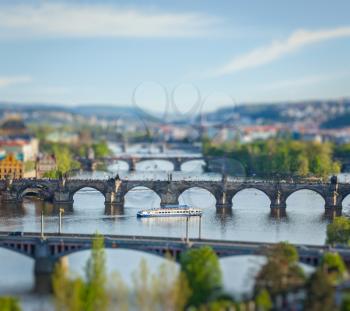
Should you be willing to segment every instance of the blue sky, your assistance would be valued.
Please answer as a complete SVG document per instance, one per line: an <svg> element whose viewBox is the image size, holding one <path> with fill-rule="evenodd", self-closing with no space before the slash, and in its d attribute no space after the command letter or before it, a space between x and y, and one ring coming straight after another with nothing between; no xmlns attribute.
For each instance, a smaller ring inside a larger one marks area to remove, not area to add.
<svg viewBox="0 0 350 311"><path fill-rule="evenodd" d="M137 105L152 110L162 111L166 105L172 105L185 112L201 101L204 110L213 110L220 106L246 102L292 101L302 99L334 98L350 96L350 1L295 0L291 1L208 1L204 0L162 1L32 1L0 0L0 101L58 103L66 105L91 104Z"/></svg>

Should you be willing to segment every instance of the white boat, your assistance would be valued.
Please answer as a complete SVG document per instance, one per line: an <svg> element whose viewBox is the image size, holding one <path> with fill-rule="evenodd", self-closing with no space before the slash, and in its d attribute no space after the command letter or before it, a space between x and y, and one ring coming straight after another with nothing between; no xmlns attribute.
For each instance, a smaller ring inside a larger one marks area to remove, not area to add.
<svg viewBox="0 0 350 311"><path fill-rule="evenodd" d="M151 209L143 210L137 212L137 217L166 217L195 216L201 216L202 214L202 210L197 208L193 208L186 205L167 205L162 208Z"/></svg>

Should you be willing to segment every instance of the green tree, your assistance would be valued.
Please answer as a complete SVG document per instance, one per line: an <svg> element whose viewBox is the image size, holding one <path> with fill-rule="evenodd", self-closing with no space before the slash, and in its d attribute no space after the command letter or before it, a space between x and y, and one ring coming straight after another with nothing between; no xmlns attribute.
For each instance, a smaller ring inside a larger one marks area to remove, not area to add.
<svg viewBox="0 0 350 311"><path fill-rule="evenodd" d="M320 268L315 271L307 282L306 287L306 293L305 310L312 311L332 311L336 310L334 299L334 288L328 276L327 272L324 269Z"/></svg>
<svg viewBox="0 0 350 311"><path fill-rule="evenodd" d="M321 268L327 272L329 276L330 281L334 284L338 283L344 280L347 276L347 270L344 262L341 256L337 253L331 253L329 252L325 254L324 255L321 262Z"/></svg>
<svg viewBox="0 0 350 311"><path fill-rule="evenodd" d="M3 311L20 311L21 309L19 302L20 301L16 298L8 296L2 296L4 297L0 297L0 310Z"/></svg>
<svg viewBox="0 0 350 311"><path fill-rule="evenodd" d="M335 217L332 223L328 224L327 229L327 238L326 243L329 244L343 244L347 245L349 243L350 233L350 220L345 217L341 216L342 217Z"/></svg>
<svg viewBox="0 0 350 311"><path fill-rule="evenodd" d="M257 296L262 290L267 290L270 295L274 296L282 292L304 285L305 279L304 273L298 264L298 254L294 246L287 243L279 243L268 249L266 253L267 261L256 276L254 292Z"/></svg>
<svg viewBox="0 0 350 311"><path fill-rule="evenodd" d="M107 279L105 269L105 265L104 244L103 237L97 235L93 238L92 245L91 255L87 263L86 270L86 282L81 278L77 278L73 279L69 278L69 270L60 262L56 265L52 280L53 291L55 300L55 306L57 311L77 311L100 310L102 311L107 310L109 303L109 296L106 289L107 283Z"/></svg>
<svg viewBox="0 0 350 311"><path fill-rule="evenodd" d="M142 259L138 270L133 273L133 287L135 294L135 303L138 310L146 311L150 310L155 311L169 310L174 311L181 311L185 309L185 306L191 293L186 276L181 271L180 273L176 271L174 263L170 260L160 265L157 271L157 273L151 274L147 265L146 261Z"/></svg>
<svg viewBox="0 0 350 311"><path fill-rule="evenodd" d="M272 303L270 295L266 289L262 289L258 294L255 299L256 304L257 308L258 311L267 311L271 310L272 306Z"/></svg>
<svg viewBox="0 0 350 311"><path fill-rule="evenodd" d="M84 281L80 278L78 278L71 280L68 275L68 270L64 264L60 260L56 265L53 276L52 281L53 291L55 299L55 307L57 311L80 311L84 310L84 296L85 286Z"/></svg>
<svg viewBox="0 0 350 311"><path fill-rule="evenodd" d="M115 306L116 311L117 310L124 311L128 311L129 309L129 289L127 285L118 273L113 273L113 280L112 285L114 285L113 291L111 294L112 299L111 304L111 305Z"/></svg>
<svg viewBox="0 0 350 311"><path fill-rule="evenodd" d="M99 158L108 156L110 154L110 150L106 141L99 141L98 143L94 143L92 146L93 149L95 154L95 157Z"/></svg>
<svg viewBox="0 0 350 311"><path fill-rule="evenodd" d="M78 163L73 159L73 155L67 147L61 147L55 146L54 149L54 153L56 158L57 166L57 171L62 174L63 174L67 173L73 169L79 168L79 163Z"/></svg>
<svg viewBox="0 0 350 311"><path fill-rule="evenodd" d="M203 142L203 152L205 155L218 156L227 155L239 162L246 168L247 172L256 174L263 177L268 177L278 173L282 175L292 175L306 176L310 174L320 177L327 177L340 171L340 167L338 162L334 162L332 158L333 156L334 146L327 143L314 143L298 141L287 139L271 139L264 141L257 141L247 144L242 144L235 142L227 142L220 144L215 143L206 138Z"/></svg>
<svg viewBox="0 0 350 311"><path fill-rule="evenodd" d="M186 276L192 293L189 299L189 305L197 306L209 302L217 293L221 291L222 285L222 275L217 255L215 253L210 247L203 247L198 249L190 249L181 256L180 265L181 263L181 270Z"/></svg>
<svg viewBox="0 0 350 311"><path fill-rule="evenodd" d="M153 311L152 306L152 302L153 302L151 293L150 284L151 279L149 269L146 260L142 258L139 266L139 270L133 273L132 277L133 281L133 287L135 294L135 300L136 305L140 311Z"/></svg>
<svg viewBox="0 0 350 311"><path fill-rule="evenodd" d="M86 267L86 286L85 309L87 311L92 311L96 310L103 311L108 309L109 303L109 299L106 288L107 284L106 265L105 260L104 241L103 236L97 235L93 238L92 245L91 256L88 261Z"/></svg>
<svg viewBox="0 0 350 311"><path fill-rule="evenodd" d="M341 306L340 311L350 311L350 294L348 293L344 295Z"/></svg>

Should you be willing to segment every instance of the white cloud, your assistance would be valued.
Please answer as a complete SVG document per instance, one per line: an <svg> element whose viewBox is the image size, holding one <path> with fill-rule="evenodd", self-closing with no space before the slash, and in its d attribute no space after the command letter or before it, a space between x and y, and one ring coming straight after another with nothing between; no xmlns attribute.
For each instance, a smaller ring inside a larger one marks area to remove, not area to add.
<svg viewBox="0 0 350 311"><path fill-rule="evenodd" d="M0 88L3 88L18 84L27 83L31 82L32 80L32 78L28 76L0 76Z"/></svg>
<svg viewBox="0 0 350 311"><path fill-rule="evenodd" d="M219 19L207 15L195 13L170 13L158 12L153 10L127 9L114 6L100 5L81 5L65 3L44 3L36 6L32 5L4 5L0 7L0 36L5 37L110 37L187 37L204 35L210 32L214 28Z"/></svg>
<svg viewBox="0 0 350 311"><path fill-rule="evenodd" d="M229 62L223 66L212 72L212 76L221 76L230 74L247 69L257 67L271 62L289 53L291 53L305 46L332 39L339 38L350 37L350 26L342 27L331 29L327 29L315 31L299 30L294 32L285 40L272 42L268 45L255 49L247 53L234 58Z"/></svg>

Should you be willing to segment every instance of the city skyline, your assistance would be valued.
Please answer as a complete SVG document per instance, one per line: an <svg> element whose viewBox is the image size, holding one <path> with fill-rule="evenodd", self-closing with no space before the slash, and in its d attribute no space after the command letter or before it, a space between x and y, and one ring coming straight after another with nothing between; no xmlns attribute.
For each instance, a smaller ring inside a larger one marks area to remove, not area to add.
<svg viewBox="0 0 350 311"><path fill-rule="evenodd" d="M325 1L294 2L286 7L276 1L254 2L254 5L220 1L220 7L209 1L183 1L165 4L159 1L136 2L92 1L0 1L0 101L59 103L70 106L84 103L93 104L138 105L145 109L161 111L172 100L178 109L186 111L199 100L204 103L203 110L213 110L222 106L244 102L292 101L304 99L336 98L349 96L350 64L348 60L350 49L350 24L347 19L350 4L345 1L333 2L331 6Z"/></svg>

